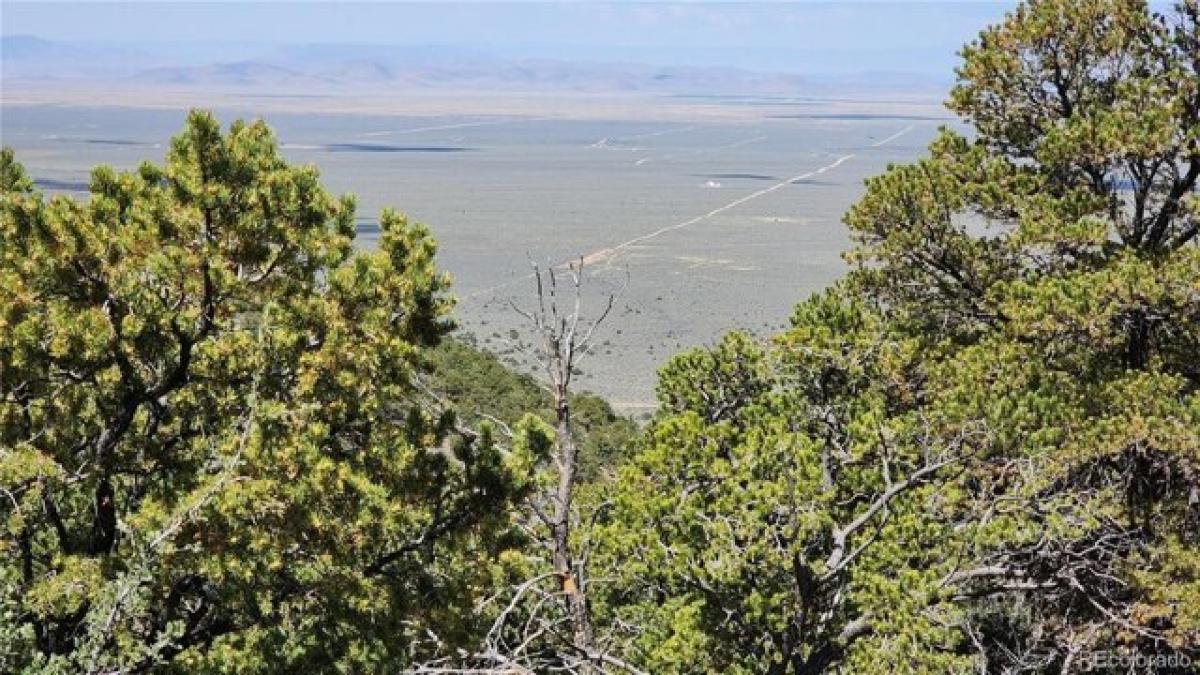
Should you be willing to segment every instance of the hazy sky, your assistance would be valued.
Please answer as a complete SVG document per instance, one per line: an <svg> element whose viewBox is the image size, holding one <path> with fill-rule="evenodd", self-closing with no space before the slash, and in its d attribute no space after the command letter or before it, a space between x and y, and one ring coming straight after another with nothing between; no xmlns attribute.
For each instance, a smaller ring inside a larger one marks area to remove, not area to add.
<svg viewBox="0 0 1200 675"><path fill-rule="evenodd" d="M633 3L569 3L455 2L425 3L239 2L15 2L3 1L0 19L3 35L28 34L53 40L121 43L188 42L271 45L305 43L337 43L468 46L515 56L670 62L686 65L732 65L757 68L796 69L817 51L827 67L944 69L958 47L1000 16L1013 3L967 2ZM846 64L833 63L843 54Z"/></svg>

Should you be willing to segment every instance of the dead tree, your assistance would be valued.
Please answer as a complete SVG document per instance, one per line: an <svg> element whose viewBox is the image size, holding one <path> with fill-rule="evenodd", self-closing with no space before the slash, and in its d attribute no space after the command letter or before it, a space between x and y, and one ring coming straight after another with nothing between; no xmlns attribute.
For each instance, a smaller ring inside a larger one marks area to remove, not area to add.
<svg viewBox="0 0 1200 675"><path fill-rule="evenodd" d="M558 477L552 493L534 496L530 502L531 510L547 530L552 564L570 620L573 648L584 660L584 671L603 662L597 647L587 591L586 570L573 553L571 546L571 523L574 516L573 499L578 473L578 446L571 425L571 384L581 359L588 353L597 329L610 314L617 294L609 294L596 318L584 319L582 306L583 258L566 266L570 287L564 290L560 285L560 273L550 266L544 271L534 263L533 276L536 282L536 305L531 309L524 309L513 303L512 308L526 320L533 333L534 345L528 351L544 374L554 414L555 444L552 463Z"/></svg>
<svg viewBox="0 0 1200 675"><path fill-rule="evenodd" d="M551 475L544 489L536 490L528 499L523 526L533 539L542 543L551 568L486 598L477 609L483 614L494 614L494 619L479 644L469 651L449 649L434 635L431 648L442 655L405 671L407 675L526 674L549 672L592 675L611 672L647 675L636 667L611 654L607 640L597 637L588 596L589 582L587 573L588 543L571 540L590 528L582 523L594 523L603 506L582 518L574 497L579 479L579 444L572 427L571 388L582 359L591 351L598 327L608 318L621 291L605 295L592 319L584 316L583 258L567 264L542 268L535 263L529 278L535 280L536 299L530 308L510 301L510 306L525 322L528 342L514 340L514 348L536 364L553 411L554 439L552 454L545 467ZM513 433L501 421L492 419L508 437Z"/></svg>

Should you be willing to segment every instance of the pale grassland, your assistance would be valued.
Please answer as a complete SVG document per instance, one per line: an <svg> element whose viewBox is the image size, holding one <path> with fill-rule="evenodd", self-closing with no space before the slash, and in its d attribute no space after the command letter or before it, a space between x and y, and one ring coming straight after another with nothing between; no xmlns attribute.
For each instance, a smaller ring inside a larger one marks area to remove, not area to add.
<svg viewBox="0 0 1200 675"><path fill-rule="evenodd" d="M4 90L2 136L48 190L78 190L95 162L130 168L143 159L162 160L167 139L182 123L182 109L203 103L228 120L236 116L264 116L275 128L289 158L318 165L331 189L358 194L363 245L370 246L377 209L391 203L430 226L440 241L440 263L455 277L460 322L483 346L504 352L519 324L508 303L530 297L529 261L560 263L580 255L589 259L593 295L626 287L582 381L631 412L650 407L656 367L683 347L709 342L733 327L766 333L783 326L794 303L845 273L839 254L849 244L839 218L860 192L863 179L893 162L914 158L946 117L934 99L895 95L697 98L534 93L474 95L444 92L405 96L390 92L304 97L294 92L211 91L128 87L119 91L58 90L47 87Z"/></svg>

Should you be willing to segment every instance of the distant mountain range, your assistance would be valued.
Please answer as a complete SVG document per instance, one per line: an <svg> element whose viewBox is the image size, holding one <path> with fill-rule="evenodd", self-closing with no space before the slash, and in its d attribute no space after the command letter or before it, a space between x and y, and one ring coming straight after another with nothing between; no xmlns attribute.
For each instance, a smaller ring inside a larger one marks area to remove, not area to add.
<svg viewBox="0 0 1200 675"><path fill-rule="evenodd" d="M311 86L327 87L400 84L427 88L450 87L593 91L653 91L676 92L709 91L770 92L794 91L805 84L804 78L795 75L758 73L729 69L645 66L638 64L599 64L541 60L464 62L441 65L426 65L368 59L354 59L302 64L284 61L269 62L256 60L195 66L157 68L140 71L130 76L130 80L152 84L284 88Z"/></svg>
<svg viewBox="0 0 1200 675"><path fill-rule="evenodd" d="M30 77L62 79L81 78L122 74L129 75L131 64L152 62L149 55L138 50L126 47L110 45L98 46L48 41L34 36L15 35L0 37L0 74L6 80Z"/></svg>
<svg viewBox="0 0 1200 675"><path fill-rule="evenodd" d="M824 78L792 73L769 73L734 68L658 65L630 62L606 62L500 57L471 49L445 46L303 45L269 48L253 55L246 46L228 45L190 51L167 45L112 46L53 42L32 36L6 36L0 39L3 78L8 81L35 80L106 80L150 86L165 86L294 90L313 87L330 88L415 87L596 92L727 93L794 93ZM860 86L939 87L943 82L915 73L862 73L838 74L837 80ZM228 60L217 58L223 55L240 56Z"/></svg>

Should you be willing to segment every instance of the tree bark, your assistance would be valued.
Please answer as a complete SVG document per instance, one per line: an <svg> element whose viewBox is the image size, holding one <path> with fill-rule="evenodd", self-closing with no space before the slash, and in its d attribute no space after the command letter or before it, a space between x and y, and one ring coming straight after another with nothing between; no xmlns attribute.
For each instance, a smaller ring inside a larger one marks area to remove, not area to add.
<svg viewBox="0 0 1200 675"><path fill-rule="evenodd" d="M553 563L559 578L571 620L574 647L591 661L595 653L594 632L581 569L576 569L570 547L570 517L578 464L577 449L570 427L570 411L566 391L555 391L557 461L559 470L559 476L552 527L553 553ZM595 668L589 665L584 672L595 672Z"/></svg>

